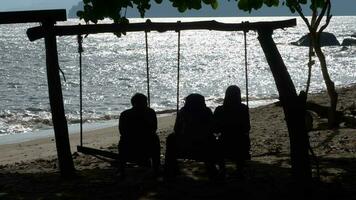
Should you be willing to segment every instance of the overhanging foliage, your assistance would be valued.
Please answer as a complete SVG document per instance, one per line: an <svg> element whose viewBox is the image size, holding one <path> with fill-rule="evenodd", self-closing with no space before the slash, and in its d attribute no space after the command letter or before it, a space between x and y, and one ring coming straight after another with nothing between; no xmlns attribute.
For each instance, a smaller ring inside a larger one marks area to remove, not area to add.
<svg viewBox="0 0 356 200"><path fill-rule="evenodd" d="M135 8L140 12L141 17L145 17L145 12L151 8L151 3L154 2L158 4L162 3L164 0L83 0L84 4L84 10L77 13L80 18L85 20L87 23L90 22L96 23L100 20L103 20L104 18L108 18L112 19L115 23L128 23L128 20L126 18L126 12L127 8ZM311 10L315 10L321 8L323 8L325 4L325 0L229 0L232 1L236 1L237 8L244 11L252 12L252 10L257 10L265 5L269 7L277 7L281 5L286 6L290 9L292 13L296 12L298 10L302 11L302 5L306 5L308 4ZM173 7L177 8L178 12L185 12L186 10L193 9L197 10L201 9L203 4L210 5L214 9L218 9L219 5L219 0L169 0ZM222 3L227 0L221 0L220 3Z"/></svg>

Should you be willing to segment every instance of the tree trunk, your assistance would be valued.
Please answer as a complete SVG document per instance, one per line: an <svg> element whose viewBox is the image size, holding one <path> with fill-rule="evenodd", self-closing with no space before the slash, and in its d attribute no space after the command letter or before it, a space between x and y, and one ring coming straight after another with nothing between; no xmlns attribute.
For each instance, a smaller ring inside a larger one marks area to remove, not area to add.
<svg viewBox="0 0 356 200"><path fill-rule="evenodd" d="M312 59L313 55L313 47L311 43L309 45L309 53L308 57L309 55L308 70L308 76L306 86L306 91L305 89L306 95L308 95L310 87L312 72L312 67L314 64L314 60Z"/></svg>
<svg viewBox="0 0 356 200"><path fill-rule="evenodd" d="M320 42L320 33L318 33L313 35L315 42L314 46L315 52L319 60L324 81L326 85L327 90L330 100L330 107L329 111L328 120L329 128L339 127L338 126L338 121L336 118L336 111L337 107L338 95L336 91L334 82L331 79L328 72L326 61L325 57L321 49Z"/></svg>
<svg viewBox="0 0 356 200"><path fill-rule="evenodd" d="M48 84L49 96L55 137L59 166L60 171L62 176L69 176L73 175L75 171L71 153L69 139L67 123L65 115L64 108L59 68L57 46L56 37L51 30L53 30L54 24L52 23L43 24L48 31L48 33L45 38L46 56L46 64Z"/></svg>
<svg viewBox="0 0 356 200"><path fill-rule="evenodd" d="M311 169L308 151L309 141L305 125L305 99L302 101L298 96L296 92L295 87L275 43L272 38L273 31L264 29L265 30L258 30L258 38L267 60L274 78L279 94L280 100L282 104L288 129L290 140L290 146L292 170L293 176L298 183L306 184L311 182Z"/></svg>

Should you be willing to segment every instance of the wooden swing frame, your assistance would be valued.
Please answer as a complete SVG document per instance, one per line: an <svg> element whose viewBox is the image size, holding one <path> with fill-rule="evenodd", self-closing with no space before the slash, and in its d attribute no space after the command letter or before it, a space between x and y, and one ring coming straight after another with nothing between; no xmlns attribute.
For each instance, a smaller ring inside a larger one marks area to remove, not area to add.
<svg viewBox="0 0 356 200"><path fill-rule="evenodd" d="M46 63L50 105L51 109L60 171L63 176L72 175L75 171L69 143L68 128L67 122L65 116L58 58L57 43L56 36L72 36L102 33L128 32L143 31L156 31L160 32L171 31L194 30L237 31L248 31L250 30L258 32L258 38L265 55L275 81L281 102L286 118L290 139L290 145L292 169L293 176L299 181L311 181L311 170L308 149L309 139L304 124L304 115L305 109L301 101L296 92L295 87L272 36L274 29L281 29L296 26L296 19L268 22L260 22L231 24L221 23L214 21L207 21L172 23L132 23L123 25L119 24L97 24L65 26L59 26L55 25L57 21L66 21L65 10L52 10L50 11L38 11L10 12L0 13L0 24L15 23L42 22L41 26L29 28L27 32L28 38L33 41L44 38L46 50Z"/></svg>

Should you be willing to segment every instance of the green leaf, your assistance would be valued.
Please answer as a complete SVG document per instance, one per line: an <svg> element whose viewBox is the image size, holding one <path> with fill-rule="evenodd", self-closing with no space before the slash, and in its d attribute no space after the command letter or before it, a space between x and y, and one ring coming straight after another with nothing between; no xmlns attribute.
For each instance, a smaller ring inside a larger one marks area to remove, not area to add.
<svg viewBox="0 0 356 200"><path fill-rule="evenodd" d="M275 6L276 8L279 4L279 0L264 0L264 4L265 4L269 7Z"/></svg>
<svg viewBox="0 0 356 200"><path fill-rule="evenodd" d="M323 8L325 6L326 2L323 0L315 0L314 2L313 0L310 6L310 9L314 10L312 9L316 8L314 9Z"/></svg>
<svg viewBox="0 0 356 200"><path fill-rule="evenodd" d="M186 11L187 10L187 6L180 6L179 8L178 6L178 11L182 13Z"/></svg>
<svg viewBox="0 0 356 200"><path fill-rule="evenodd" d="M238 3L238 8L245 11L251 11L251 8L249 6L248 0L240 0Z"/></svg>
<svg viewBox="0 0 356 200"><path fill-rule="evenodd" d="M213 0L211 4L211 6L213 9L217 9L219 6L219 4L217 0Z"/></svg>
<svg viewBox="0 0 356 200"><path fill-rule="evenodd" d="M306 4L307 2L307 0L298 0L298 3L302 4Z"/></svg>
<svg viewBox="0 0 356 200"><path fill-rule="evenodd" d="M173 4L172 6L177 8L179 12L183 12L182 13L186 11L188 9L188 5L187 5L186 1L182 0L182 1L173 0L173 2L172 0Z"/></svg>
<svg viewBox="0 0 356 200"><path fill-rule="evenodd" d="M252 2L254 3L249 5L256 10L257 10L263 6L263 0L253 0Z"/></svg>
<svg viewBox="0 0 356 200"><path fill-rule="evenodd" d="M191 0L190 2L189 0L188 8L192 8L198 10L202 8L201 1L199 0Z"/></svg>
<svg viewBox="0 0 356 200"><path fill-rule="evenodd" d="M84 11L77 11L76 15L81 19L85 18L84 17Z"/></svg>

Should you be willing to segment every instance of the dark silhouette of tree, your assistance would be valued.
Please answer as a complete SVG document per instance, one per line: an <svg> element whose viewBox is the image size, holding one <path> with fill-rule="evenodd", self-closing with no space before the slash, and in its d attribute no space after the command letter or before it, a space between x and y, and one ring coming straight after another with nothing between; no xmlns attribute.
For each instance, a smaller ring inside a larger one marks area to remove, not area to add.
<svg viewBox="0 0 356 200"><path fill-rule="evenodd" d="M309 47L308 79L306 91L308 94L311 76L311 69L315 62L312 58L315 52L318 58L320 65L324 81L326 86L330 101L330 106L328 114L329 126L331 128L338 126L338 122L336 110L337 107L338 95L335 89L335 84L331 79L328 70L326 61L325 56L321 48L321 38L322 32L326 29L329 24L332 17L331 12L331 0L318 0L304 1L290 0L286 2L292 13L297 12L303 20L307 26L309 33L310 40ZM310 21L303 12L302 4L308 4L312 14ZM325 21L323 22L324 17Z"/></svg>

